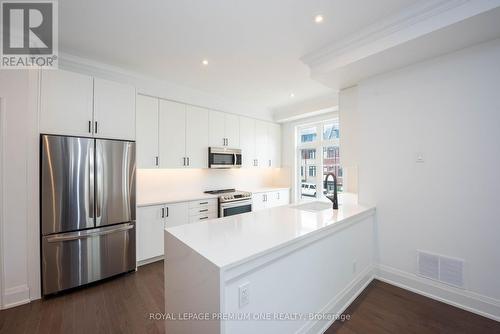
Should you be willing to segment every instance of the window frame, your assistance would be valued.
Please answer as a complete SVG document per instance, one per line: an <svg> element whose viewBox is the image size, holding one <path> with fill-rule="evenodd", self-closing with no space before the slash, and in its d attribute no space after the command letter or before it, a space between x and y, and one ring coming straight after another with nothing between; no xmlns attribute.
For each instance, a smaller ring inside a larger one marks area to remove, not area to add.
<svg viewBox="0 0 500 334"><path fill-rule="evenodd" d="M337 114L336 116L313 122L303 123L295 125L295 147L296 163L294 171L295 187L297 190L295 193L296 201L301 201L301 192L302 176L299 167L302 167L302 161L301 150L306 149L315 149L315 162L314 166L316 167L316 183L315 181L316 189L321 189L316 198L319 199L323 194L323 176L324 166L323 162L324 158L323 153L324 148L331 146L336 146L340 148L340 141L341 131L339 125L339 138L328 139L324 140L324 126L330 123L339 124L339 118ZM311 128L316 127L316 141L301 143L300 140L301 136L300 131L303 129ZM309 174L309 168L303 172ZM339 153L339 161L341 157Z"/></svg>

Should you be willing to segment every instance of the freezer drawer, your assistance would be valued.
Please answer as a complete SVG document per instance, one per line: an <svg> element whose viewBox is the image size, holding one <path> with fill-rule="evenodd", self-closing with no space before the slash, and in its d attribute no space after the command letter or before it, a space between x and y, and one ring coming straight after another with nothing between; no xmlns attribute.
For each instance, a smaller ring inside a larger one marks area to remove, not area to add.
<svg viewBox="0 0 500 334"><path fill-rule="evenodd" d="M136 265L136 237L135 222L81 231L49 235L42 238L42 276L43 294L46 295L95 281L135 269Z"/></svg>

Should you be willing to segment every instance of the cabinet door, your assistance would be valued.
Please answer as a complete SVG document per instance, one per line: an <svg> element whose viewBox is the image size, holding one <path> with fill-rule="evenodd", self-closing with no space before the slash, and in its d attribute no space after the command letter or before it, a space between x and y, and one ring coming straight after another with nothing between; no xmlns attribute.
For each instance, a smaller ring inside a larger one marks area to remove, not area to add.
<svg viewBox="0 0 500 334"><path fill-rule="evenodd" d="M186 106L186 147L187 167L192 168L208 168L208 149L209 137L208 130L209 114L207 109L193 106Z"/></svg>
<svg viewBox="0 0 500 334"><path fill-rule="evenodd" d="M159 149L159 135L158 131L159 127L159 99L146 96L138 95L137 98L137 103L136 116L137 120L136 127L137 131L136 136L136 145L137 167L140 168L154 168L158 167Z"/></svg>
<svg viewBox="0 0 500 334"><path fill-rule="evenodd" d="M137 209L137 219L136 223L137 239L137 261L141 261L164 255L164 241L163 237L164 235L163 231L164 227L164 218L162 218L162 211L163 205L142 207Z"/></svg>
<svg viewBox="0 0 500 334"><path fill-rule="evenodd" d="M184 159L186 156L186 106L180 103L163 100L160 100L159 105L160 109L159 114L159 140L160 164L161 168L184 168Z"/></svg>
<svg viewBox="0 0 500 334"><path fill-rule="evenodd" d="M61 70L43 70L41 74L40 128L41 133L52 134L80 136L92 136L93 120L92 106L93 96L93 79L89 76Z"/></svg>
<svg viewBox="0 0 500 334"><path fill-rule="evenodd" d="M225 137L227 141L227 146L233 148L239 148L240 146L240 129L239 116L230 114L225 114Z"/></svg>
<svg viewBox="0 0 500 334"><path fill-rule="evenodd" d="M269 167L269 163L268 134L268 123L263 121L255 120L255 147L257 163L257 167Z"/></svg>
<svg viewBox="0 0 500 334"><path fill-rule="evenodd" d="M189 210L189 206L188 202L181 202L183 203L167 204L166 207L166 211L165 228L177 226L182 225L188 223Z"/></svg>
<svg viewBox="0 0 500 334"><path fill-rule="evenodd" d="M222 112L210 110L209 113L209 146L216 147L220 147L225 146L225 114Z"/></svg>
<svg viewBox="0 0 500 334"><path fill-rule="evenodd" d="M130 140L135 140L135 126L136 122L135 111L135 88L132 86L111 81L95 78L94 81L94 122L97 122L97 127L94 123L94 137L104 138Z"/></svg>
<svg viewBox="0 0 500 334"><path fill-rule="evenodd" d="M266 197L267 193L256 193L252 194L252 211L258 211L264 209L268 207L268 203L266 201Z"/></svg>
<svg viewBox="0 0 500 334"><path fill-rule="evenodd" d="M273 207L285 205L289 204L289 190L276 190L278 191L273 191L268 193L268 205L269 207Z"/></svg>
<svg viewBox="0 0 500 334"><path fill-rule="evenodd" d="M250 118L244 117L239 117L240 125L240 147L242 151L242 166L247 168L251 168L255 167L254 162L256 158L255 153L255 120Z"/></svg>
<svg viewBox="0 0 500 334"><path fill-rule="evenodd" d="M278 198L277 199L278 201L278 205L286 205L290 204L290 190L288 189L282 189L284 190L279 190L277 193Z"/></svg>
<svg viewBox="0 0 500 334"><path fill-rule="evenodd" d="M274 167L277 168L281 167L281 127L279 124L269 123L268 126L268 138L269 142L268 143L269 153L270 167Z"/></svg>

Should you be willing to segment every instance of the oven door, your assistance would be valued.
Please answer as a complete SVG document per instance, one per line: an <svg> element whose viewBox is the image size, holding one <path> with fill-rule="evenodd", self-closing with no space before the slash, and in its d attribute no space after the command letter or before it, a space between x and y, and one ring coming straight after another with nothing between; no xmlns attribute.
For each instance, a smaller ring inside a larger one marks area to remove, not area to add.
<svg viewBox="0 0 500 334"><path fill-rule="evenodd" d="M209 150L209 168L237 168L241 167L241 150L237 149L220 148L210 147Z"/></svg>
<svg viewBox="0 0 500 334"><path fill-rule="evenodd" d="M244 200L222 203L220 203L219 210L219 217L225 217L253 211L252 210L252 200L250 199L246 199L248 200Z"/></svg>

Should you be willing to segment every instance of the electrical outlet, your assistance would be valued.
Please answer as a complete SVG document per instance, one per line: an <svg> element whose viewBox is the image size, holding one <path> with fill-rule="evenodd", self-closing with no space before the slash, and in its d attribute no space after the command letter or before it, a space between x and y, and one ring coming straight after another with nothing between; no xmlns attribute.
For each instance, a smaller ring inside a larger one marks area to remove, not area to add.
<svg viewBox="0 0 500 334"><path fill-rule="evenodd" d="M239 306L240 308L248 304L249 304L250 300L250 294L249 296L250 290L250 283L246 283L239 286Z"/></svg>

